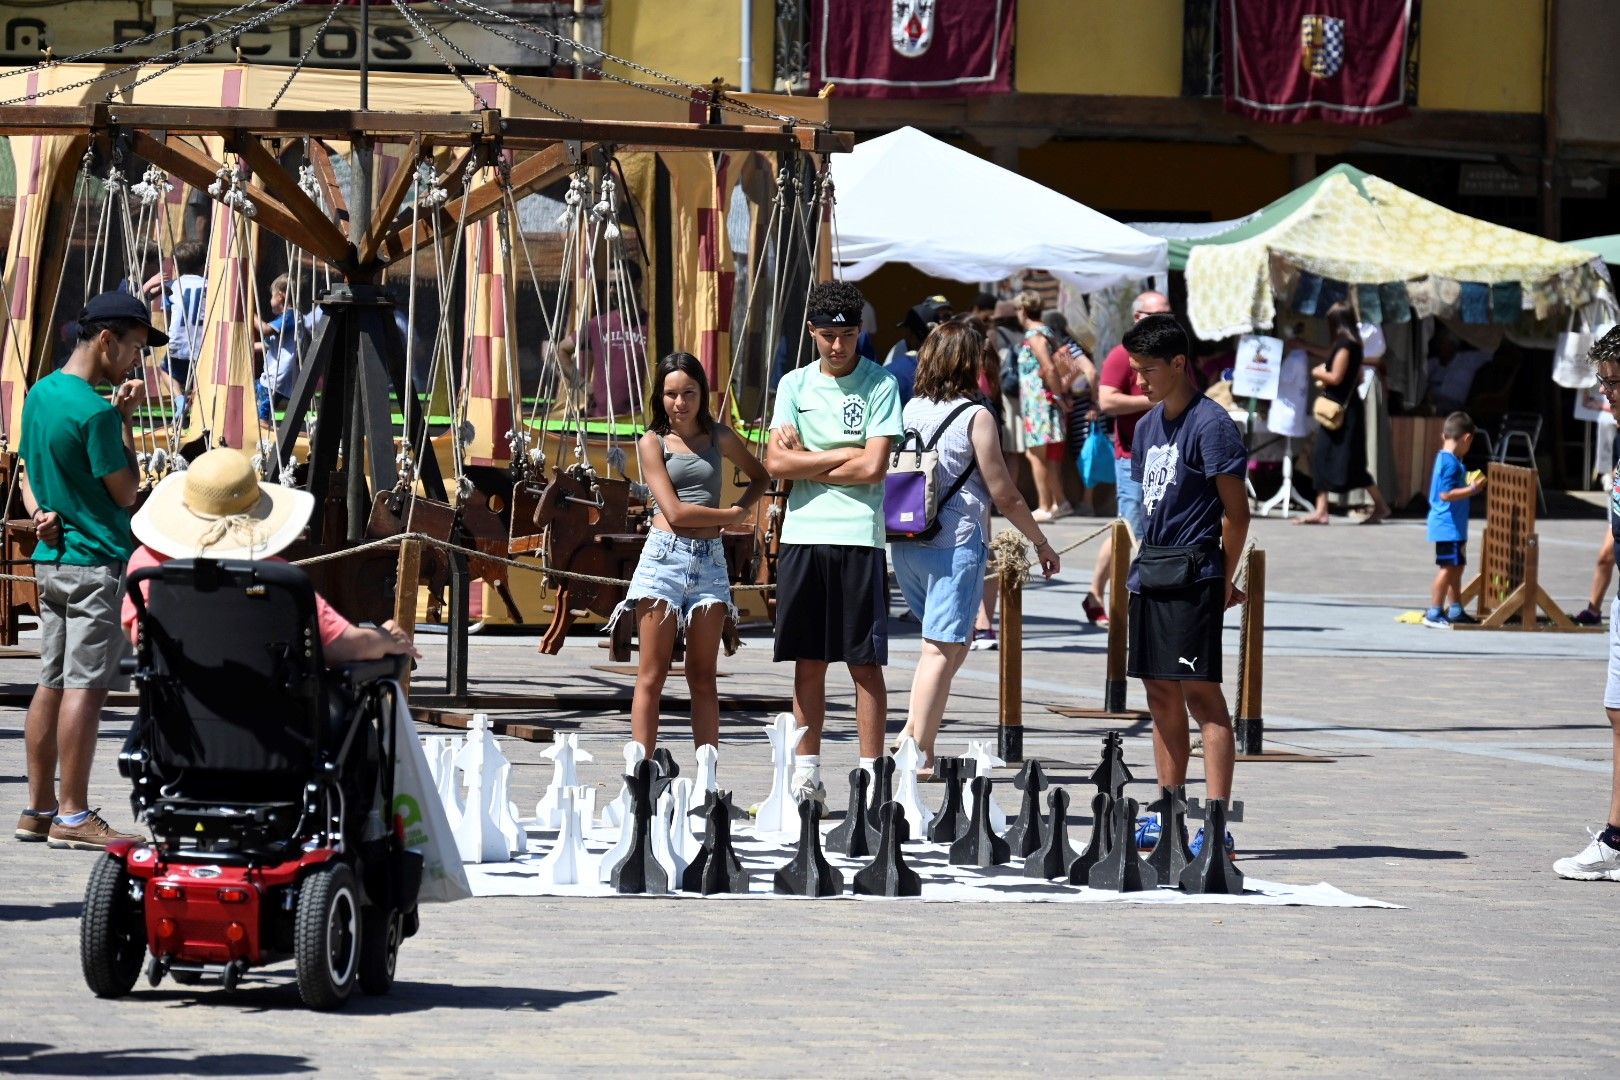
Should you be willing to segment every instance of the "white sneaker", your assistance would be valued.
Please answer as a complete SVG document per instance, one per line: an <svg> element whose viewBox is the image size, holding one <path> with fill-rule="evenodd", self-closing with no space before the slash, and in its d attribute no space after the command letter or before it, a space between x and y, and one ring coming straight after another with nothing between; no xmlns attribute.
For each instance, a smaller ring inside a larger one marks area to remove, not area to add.
<svg viewBox="0 0 1620 1080"><path fill-rule="evenodd" d="M820 804L824 812L827 806L827 792L818 772L795 773L790 786L790 793L797 803L801 803L808 799L812 799Z"/></svg>
<svg viewBox="0 0 1620 1080"><path fill-rule="evenodd" d="M1620 881L1620 851L1605 844L1599 838L1601 834L1597 831L1588 829L1592 842L1576 856L1557 860L1553 868L1558 875L1567 879L1592 881L1599 880Z"/></svg>
<svg viewBox="0 0 1620 1080"><path fill-rule="evenodd" d="M1048 523L1054 520L1052 513L1044 508L1037 508L1031 512L1031 518L1038 523Z"/></svg>

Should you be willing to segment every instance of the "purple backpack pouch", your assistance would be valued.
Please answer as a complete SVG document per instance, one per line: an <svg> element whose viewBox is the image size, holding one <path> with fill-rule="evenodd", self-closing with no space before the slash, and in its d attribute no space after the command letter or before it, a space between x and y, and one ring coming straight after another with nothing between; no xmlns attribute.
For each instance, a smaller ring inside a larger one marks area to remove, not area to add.
<svg viewBox="0 0 1620 1080"><path fill-rule="evenodd" d="M914 535L928 526L931 522L928 494L930 477L923 471L890 472L885 476L884 501L885 528L889 534Z"/></svg>

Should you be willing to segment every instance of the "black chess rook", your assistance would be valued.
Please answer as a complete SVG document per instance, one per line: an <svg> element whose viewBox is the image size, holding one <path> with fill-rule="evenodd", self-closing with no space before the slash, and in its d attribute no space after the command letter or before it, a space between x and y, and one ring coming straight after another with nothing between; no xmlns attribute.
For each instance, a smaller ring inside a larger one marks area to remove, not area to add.
<svg viewBox="0 0 1620 1080"><path fill-rule="evenodd" d="M1224 841L1228 818L1227 799L1210 799L1204 807L1204 840L1200 851L1180 874L1179 884L1182 891L1191 894L1243 895L1245 890L1244 877L1227 853Z"/></svg>
<svg viewBox="0 0 1620 1080"><path fill-rule="evenodd" d="M966 761L963 757L942 757L936 757L934 768L935 776L946 784L945 795L940 807L928 829L927 839L934 843L951 844L966 830L968 823L963 797L963 783Z"/></svg>

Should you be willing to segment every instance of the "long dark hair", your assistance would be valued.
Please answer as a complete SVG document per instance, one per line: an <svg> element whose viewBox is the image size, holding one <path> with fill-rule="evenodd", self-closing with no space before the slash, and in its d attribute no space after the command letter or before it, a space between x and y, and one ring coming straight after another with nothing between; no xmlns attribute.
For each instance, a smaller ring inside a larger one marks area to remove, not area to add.
<svg viewBox="0 0 1620 1080"><path fill-rule="evenodd" d="M706 373L700 361L694 356L685 352L673 352L660 360L655 368L650 406L651 416L650 430L661 435L668 435L672 429L662 400L666 378L670 373L681 372L696 381L699 391L699 410L697 418L699 429L705 433L711 432L714 422L709 410L709 388Z"/></svg>
<svg viewBox="0 0 1620 1080"><path fill-rule="evenodd" d="M1325 315L1328 328L1334 340L1346 338L1358 344L1362 343L1357 319L1350 304L1342 300L1330 305Z"/></svg>

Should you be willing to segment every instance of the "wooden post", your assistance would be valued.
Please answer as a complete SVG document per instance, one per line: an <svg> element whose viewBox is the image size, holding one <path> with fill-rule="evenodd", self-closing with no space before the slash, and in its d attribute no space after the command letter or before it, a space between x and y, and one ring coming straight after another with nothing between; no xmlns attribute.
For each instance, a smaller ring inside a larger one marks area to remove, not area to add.
<svg viewBox="0 0 1620 1080"><path fill-rule="evenodd" d="M408 539L401 542L396 579L396 592L393 621L409 635L414 636L419 588L422 544L420 540ZM402 691L409 692L410 673L408 669L400 681Z"/></svg>
<svg viewBox="0 0 1620 1080"><path fill-rule="evenodd" d="M1517 630L1539 630L1539 535L1532 532L1525 540L1523 552L1523 577L1521 586L1522 600L1519 606Z"/></svg>
<svg viewBox="0 0 1620 1080"><path fill-rule="evenodd" d="M1248 551L1244 573L1245 599L1242 612L1237 699L1236 734L1237 752L1246 755L1263 754L1263 647L1264 629L1265 551L1255 548Z"/></svg>
<svg viewBox="0 0 1620 1080"><path fill-rule="evenodd" d="M1022 762L1023 758L1022 701L1022 576L1016 569L1003 567L999 574L1001 619L1000 642L1000 707L997 734L997 754L1008 763Z"/></svg>
<svg viewBox="0 0 1620 1080"><path fill-rule="evenodd" d="M1123 519L1116 519L1112 524L1109 599L1109 616L1104 707L1107 712L1124 712L1126 705L1126 685L1128 614L1128 572L1132 557L1132 540L1129 527Z"/></svg>

